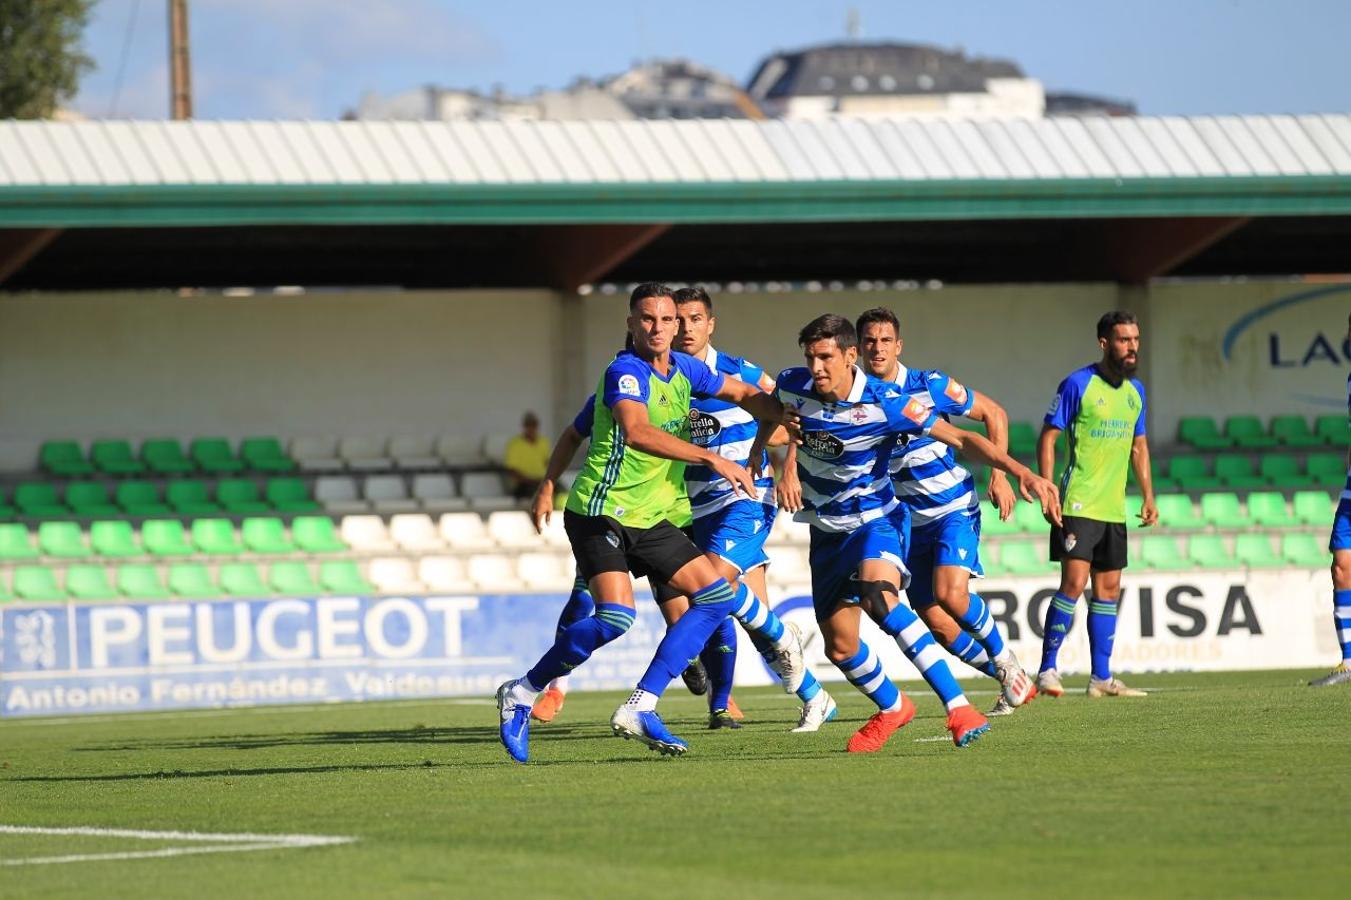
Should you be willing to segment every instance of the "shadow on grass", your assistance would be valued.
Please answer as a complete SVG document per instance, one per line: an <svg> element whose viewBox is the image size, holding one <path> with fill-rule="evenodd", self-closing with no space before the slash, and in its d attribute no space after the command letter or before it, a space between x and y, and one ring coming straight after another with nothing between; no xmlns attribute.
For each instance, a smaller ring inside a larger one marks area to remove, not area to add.
<svg viewBox="0 0 1351 900"><path fill-rule="evenodd" d="M266 734L254 735L225 735L175 739L150 739L91 745L75 748L76 752L138 752L152 750L254 750L290 747L371 745L380 744L417 744L431 747L458 744L492 744L498 741L497 730L482 726L449 727ZM593 726L550 726L534 733L548 735L550 739L579 740L592 739L609 734Z"/></svg>

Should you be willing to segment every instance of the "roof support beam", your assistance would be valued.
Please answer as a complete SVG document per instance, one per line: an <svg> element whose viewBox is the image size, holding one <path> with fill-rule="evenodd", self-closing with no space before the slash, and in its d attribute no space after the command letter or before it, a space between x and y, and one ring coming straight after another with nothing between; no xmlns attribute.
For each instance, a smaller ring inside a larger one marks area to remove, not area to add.
<svg viewBox="0 0 1351 900"><path fill-rule="evenodd" d="M1115 220L1109 224L1106 236L1107 266L1122 283L1140 284L1169 273L1249 222L1250 217L1227 217L1141 218Z"/></svg>
<svg viewBox="0 0 1351 900"><path fill-rule="evenodd" d="M62 233L63 229L53 228L43 229L0 229L0 285L2 285L49 245Z"/></svg>
<svg viewBox="0 0 1351 900"><path fill-rule="evenodd" d="M640 225L605 225L547 226L536 229L536 251L543 271L547 273L551 285L561 290L575 291L579 286L597 281L633 256L670 228L670 224L644 224Z"/></svg>

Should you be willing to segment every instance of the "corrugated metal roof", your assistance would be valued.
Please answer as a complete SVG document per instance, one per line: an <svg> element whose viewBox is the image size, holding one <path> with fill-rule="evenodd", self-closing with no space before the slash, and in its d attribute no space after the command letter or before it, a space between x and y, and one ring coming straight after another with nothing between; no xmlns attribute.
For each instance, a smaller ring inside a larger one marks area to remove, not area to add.
<svg viewBox="0 0 1351 900"><path fill-rule="evenodd" d="M594 122L0 122L0 186L354 184L684 184L849 181L963 181L1351 175L1351 115L1293 116L1113 118L994 121L848 120L755 122L726 120Z"/></svg>

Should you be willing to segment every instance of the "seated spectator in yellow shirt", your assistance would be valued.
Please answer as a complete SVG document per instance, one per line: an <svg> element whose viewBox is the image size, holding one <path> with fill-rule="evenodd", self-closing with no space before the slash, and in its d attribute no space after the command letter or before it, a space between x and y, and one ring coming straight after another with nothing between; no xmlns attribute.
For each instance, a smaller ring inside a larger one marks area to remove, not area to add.
<svg viewBox="0 0 1351 900"><path fill-rule="evenodd" d="M509 491L516 499L530 499L546 473L551 447L539 434L539 420L533 412L525 412L522 423L522 433L514 436L506 443L504 463L507 473Z"/></svg>

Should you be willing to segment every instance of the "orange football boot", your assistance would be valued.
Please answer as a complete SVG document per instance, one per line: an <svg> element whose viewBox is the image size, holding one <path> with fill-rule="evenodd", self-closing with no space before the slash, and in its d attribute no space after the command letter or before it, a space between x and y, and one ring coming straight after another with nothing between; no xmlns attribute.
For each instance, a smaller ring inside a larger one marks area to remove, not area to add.
<svg viewBox="0 0 1351 900"><path fill-rule="evenodd" d="M563 707L565 699L565 693L553 687L549 687L538 697L531 710L531 718L542 723L550 723L557 714Z"/></svg>
<svg viewBox="0 0 1351 900"><path fill-rule="evenodd" d="M867 753L880 751L893 733L913 719L917 710L907 695L901 694L901 708L894 712L879 712L873 715L850 739L847 745L848 753Z"/></svg>
<svg viewBox="0 0 1351 900"><path fill-rule="evenodd" d="M745 718L744 714L737 705L734 699L729 694L727 711L732 718L739 721Z"/></svg>
<svg viewBox="0 0 1351 900"><path fill-rule="evenodd" d="M947 717L947 728L951 732L955 745L960 748L968 746L989 730L989 723L985 716L969 705L965 705L952 710Z"/></svg>

